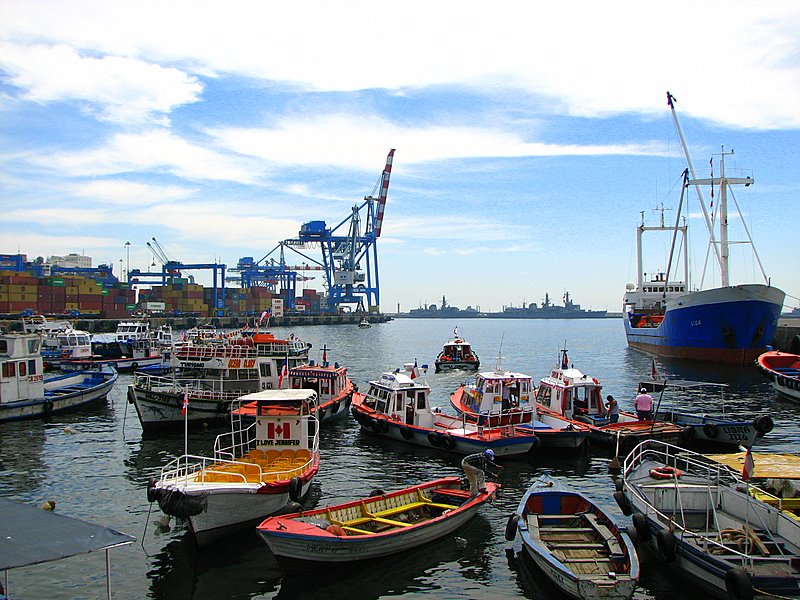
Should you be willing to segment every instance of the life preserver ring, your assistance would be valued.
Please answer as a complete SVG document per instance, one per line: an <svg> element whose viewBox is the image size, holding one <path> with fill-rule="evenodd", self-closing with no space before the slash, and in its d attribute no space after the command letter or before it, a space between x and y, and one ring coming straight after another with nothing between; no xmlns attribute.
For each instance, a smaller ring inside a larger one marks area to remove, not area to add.
<svg viewBox="0 0 800 600"><path fill-rule="evenodd" d="M662 466L650 469L649 473L652 478L665 480L668 479L677 479L681 477L682 473L680 470L673 467L667 466Z"/></svg>

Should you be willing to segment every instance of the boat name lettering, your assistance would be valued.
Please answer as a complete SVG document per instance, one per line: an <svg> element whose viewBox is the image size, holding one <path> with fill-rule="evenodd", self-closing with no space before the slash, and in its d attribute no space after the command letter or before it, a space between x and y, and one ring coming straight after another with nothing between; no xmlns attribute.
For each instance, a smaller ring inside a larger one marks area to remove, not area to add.
<svg viewBox="0 0 800 600"><path fill-rule="evenodd" d="M228 362L228 368L232 368L237 369L241 367L241 359L229 359Z"/></svg>
<svg viewBox="0 0 800 600"><path fill-rule="evenodd" d="M206 364L202 362L197 362L181 361L181 366L183 367L194 368L202 368L206 367Z"/></svg>
<svg viewBox="0 0 800 600"><path fill-rule="evenodd" d="M29 375L27 379L28 383L32 383L36 382L43 381L43 375L41 374L32 374L34 375Z"/></svg>
<svg viewBox="0 0 800 600"><path fill-rule="evenodd" d="M690 321L690 326L695 327L693 326L698 326L702 325L702 321L700 320L692 320L694 321Z"/></svg>
<svg viewBox="0 0 800 600"><path fill-rule="evenodd" d="M746 425L744 426L723 426L722 431L732 440L738 440L740 441L749 439L750 435L750 426Z"/></svg>
<svg viewBox="0 0 800 600"><path fill-rule="evenodd" d="M277 440L257 440L257 445L270 446L295 446L300 445L300 440L290 440L279 439Z"/></svg>
<svg viewBox="0 0 800 600"><path fill-rule="evenodd" d="M338 548L325 545L315 544L310 543L306 545L305 551L316 553L337 554L341 550L345 550L349 554L354 554L359 553L363 551L363 549L355 547L343 548Z"/></svg>

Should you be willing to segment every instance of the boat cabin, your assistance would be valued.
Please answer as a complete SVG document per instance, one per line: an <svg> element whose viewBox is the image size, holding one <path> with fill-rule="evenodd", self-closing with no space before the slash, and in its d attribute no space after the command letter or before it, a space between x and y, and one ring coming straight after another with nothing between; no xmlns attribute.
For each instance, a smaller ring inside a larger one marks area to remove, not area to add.
<svg viewBox="0 0 800 600"><path fill-rule="evenodd" d="M338 395L346 389L350 381L347 375L347 368L336 363L332 366L326 362L318 366L313 360L307 365L301 365L290 369L288 373L290 389L312 389L319 395L321 401L325 401Z"/></svg>
<svg viewBox="0 0 800 600"><path fill-rule="evenodd" d="M533 387L531 377L521 373L506 371L485 372L476 374L474 385L467 388L466 401L467 406L474 412L484 414L531 408L531 400L533 396Z"/></svg>
<svg viewBox="0 0 800 600"><path fill-rule="evenodd" d="M57 345L61 352L61 358L86 358L92 355L91 342L91 337L88 331L74 330L71 329L60 333L56 337Z"/></svg>
<svg viewBox="0 0 800 600"><path fill-rule="evenodd" d="M215 444L215 457L225 453L225 449L231 447L235 449L232 453L235 457L257 449L263 450L278 449L304 450L314 452L318 451L318 431L317 420L313 415L319 400L317 393L312 390L280 389L282 390L266 390L242 396L233 403L231 412L232 424L232 432L230 438L226 435L219 436ZM243 444L236 450L236 444Z"/></svg>
<svg viewBox="0 0 800 600"><path fill-rule="evenodd" d="M597 379L589 377L574 367L563 369L552 369L550 376L542 379L536 391L536 403L567 418L587 421L594 425L600 426L608 423L601 392L602 388Z"/></svg>
<svg viewBox="0 0 800 600"><path fill-rule="evenodd" d="M430 392L430 387L416 381L415 366L411 364L405 364L402 370L398 369L390 373L382 373L380 380L369 381L369 387L365 395L364 404L379 413L387 415L390 419L425 428L433 427L434 420L428 397Z"/></svg>
<svg viewBox="0 0 800 600"><path fill-rule="evenodd" d="M0 403L9 403L32 398L40 398L44 396L44 380L42 359L40 353L42 338L39 334L0 334Z"/></svg>

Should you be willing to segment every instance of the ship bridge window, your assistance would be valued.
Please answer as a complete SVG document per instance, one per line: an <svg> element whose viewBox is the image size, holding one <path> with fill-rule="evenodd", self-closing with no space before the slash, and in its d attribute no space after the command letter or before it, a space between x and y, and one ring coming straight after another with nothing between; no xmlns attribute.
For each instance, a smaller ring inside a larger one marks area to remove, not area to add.
<svg viewBox="0 0 800 600"><path fill-rule="evenodd" d="M540 386L537 391L536 397L536 401L544 406L549 407L551 406L551 388L544 386Z"/></svg>
<svg viewBox="0 0 800 600"><path fill-rule="evenodd" d="M32 339L28 341L28 352L31 353L35 353L39 352L40 339Z"/></svg>
<svg viewBox="0 0 800 600"><path fill-rule="evenodd" d="M7 340L0 340L0 353L4 353L2 354L8 353L8 345Z"/></svg>
<svg viewBox="0 0 800 600"><path fill-rule="evenodd" d="M36 363L36 361L32 359L28 361L28 374L33 375L37 374Z"/></svg>
<svg viewBox="0 0 800 600"><path fill-rule="evenodd" d="M10 378L15 377L16 373L16 366L15 368L16 363L12 362L6 362L2 364L2 378Z"/></svg>
<svg viewBox="0 0 800 600"><path fill-rule="evenodd" d="M271 377L272 375L271 363L266 362L264 363L260 363L259 367L260 369L260 373L261 377Z"/></svg>
<svg viewBox="0 0 800 600"><path fill-rule="evenodd" d="M19 377L23 377L27 375L27 365L25 362L22 362L18 363L18 373Z"/></svg>
<svg viewBox="0 0 800 600"><path fill-rule="evenodd" d="M379 399L376 404L375 410L381 413L386 413L387 411L387 403L385 399Z"/></svg>
<svg viewBox="0 0 800 600"><path fill-rule="evenodd" d="M425 399L425 395L423 391L418 391L417 394L417 409L421 410L424 409L426 404Z"/></svg>

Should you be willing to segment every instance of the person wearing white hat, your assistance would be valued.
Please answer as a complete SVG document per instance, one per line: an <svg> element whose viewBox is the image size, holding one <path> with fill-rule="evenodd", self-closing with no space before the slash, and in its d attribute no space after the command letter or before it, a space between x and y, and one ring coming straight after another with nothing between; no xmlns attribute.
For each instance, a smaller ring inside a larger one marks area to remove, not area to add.
<svg viewBox="0 0 800 600"><path fill-rule="evenodd" d="M648 394L646 388L641 388L640 393L635 399L635 409L640 420L653 420L653 400L652 396Z"/></svg>

